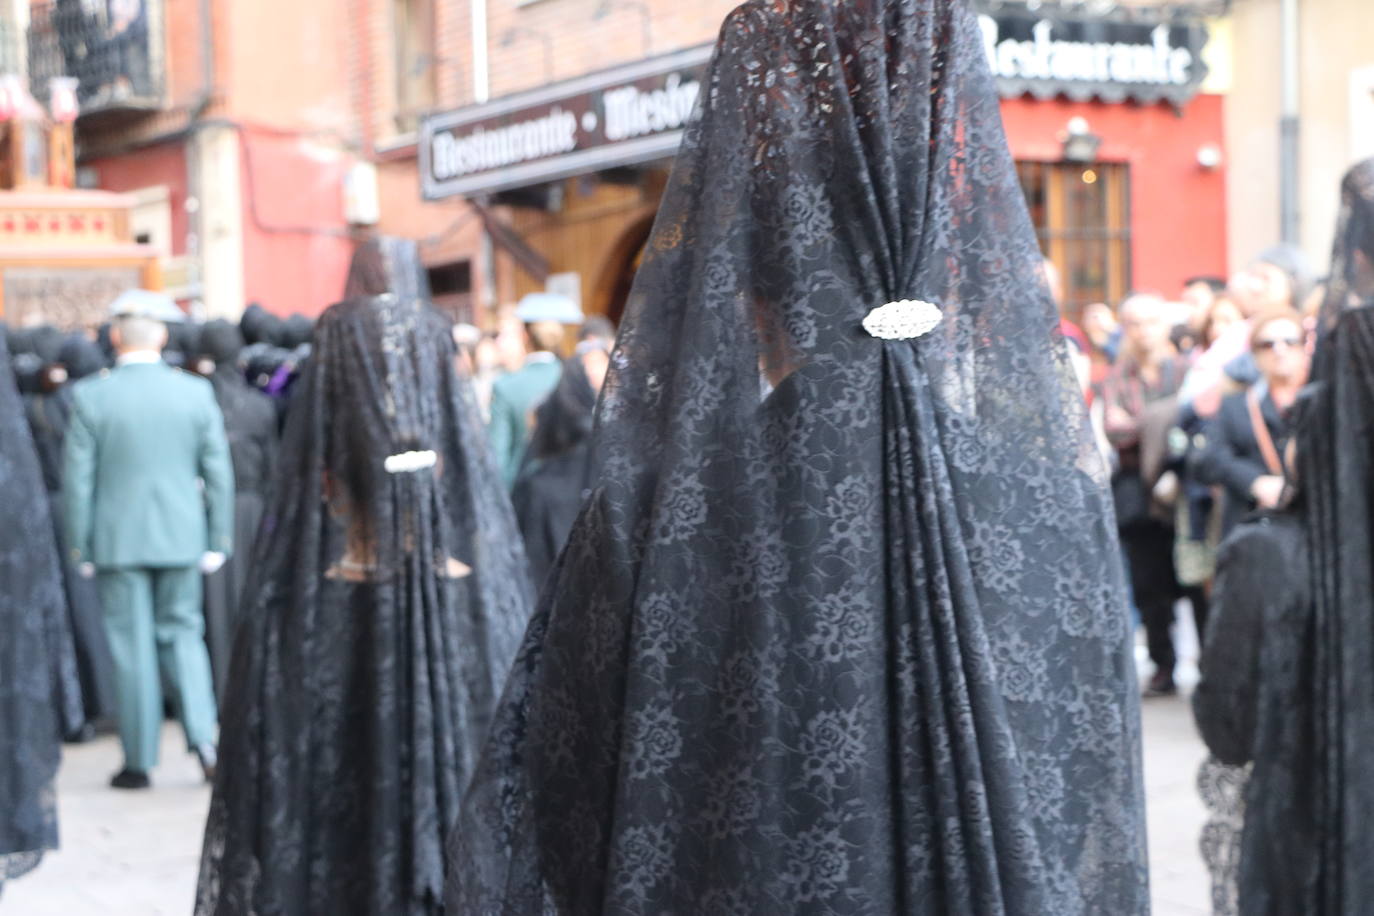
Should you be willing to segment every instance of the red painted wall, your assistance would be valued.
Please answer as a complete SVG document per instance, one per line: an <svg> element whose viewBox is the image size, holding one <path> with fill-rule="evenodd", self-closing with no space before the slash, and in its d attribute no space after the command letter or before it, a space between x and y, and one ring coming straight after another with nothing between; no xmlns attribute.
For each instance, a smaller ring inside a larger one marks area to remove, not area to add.
<svg viewBox="0 0 1374 916"><path fill-rule="evenodd" d="M290 135L248 130L240 131L243 203L245 294L248 302L257 301L269 310L283 315L300 312L313 317L341 298L349 262L355 246L348 233L343 200L343 181L352 160L340 151Z"/></svg>
<svg viewBox="0 0 1374 916"><path fill-rule="evenodd" d="M1062 136L1071 117L1082 116L1103 141L1099 156L1103 161L1127 163L1130 167L1133 286L1176 297L1188 277L1205 274L1227 275L1225 166L1207 171L1196 161L1199 148L1212 143L1225 152L1222 96L1200 94L1178 114L1168 105L1143 106L1127 104L1077 103L1065 100L1039 101L1029 97L1003 101L1002 110L1011 150L1017 160L1054 161L1062 160Z"/></svg>
<svg viewBox="0 0 1374 916"><path fill-rule="evenodd" d="M190 227L190 216L185 207L188 191L188 178L184 145L178 142L159 145L140 150L133 154L96 160L82 164L96 170L99 189L125 193L163 185L169 187L172 231L170 256L185 255L187 237Z"/></svg>

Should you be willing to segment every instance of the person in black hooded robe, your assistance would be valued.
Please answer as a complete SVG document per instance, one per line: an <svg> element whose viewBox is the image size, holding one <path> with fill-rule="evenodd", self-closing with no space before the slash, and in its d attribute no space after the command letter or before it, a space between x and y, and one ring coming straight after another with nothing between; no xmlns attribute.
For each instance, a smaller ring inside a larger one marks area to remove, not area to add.
<svg viewBox="0 0 1374 916"><path fill-rule="evenodd" d="M448 911L472 914L1133 914L1149 910L1137 688L1106 470L1094 444L1004 135L980 27L962 0L751 0L728 16L631 293L597 414L591 493L538 605L455 833Z"/></svg>
<svg viewBox="0 0 1374 916"><path fill-rule="evenodd" d="M113 661L107 638L96 581L83 576L67 558L62 492L63 448L72 409L71 385L104 369L104 359L97 344L78 332L65 336L54 361L40 373L38 390L25 396L26 417L33 436L48 498L62 568L68 625L78 682L64 687L63 693L73 699L62 703L65 735L72 740L92 738L96 726L116 713ZM72 670L64 663L59 663L59 670Z"/></svg>
<svg viewBox="0 0 1374 916"><path fill-rule="evenodd" d="M311 319L296 312L283 321L280 335L281 345L286 349L294 351L310 343L313 335L314 323Z"/></svg>
<svg viewBox="0 0 1374 916"><path fill-rule="evenodd" d="M281 318L269 312L258 303L251 303L245 310L240 319L240 330L247 345L266 344L276 347L282 347L284 326Z"/></svg>
<svg viewBox="0 0 1374 916"><path fill-rule="evenodd" d="M45 367L58 362L62 348L66 338L61 330L51 325L41 325L32 329L28 338L28 349L39 357Z"/></svg>
<svg viewBox="0 0 1374 916"><path fill-rule="evenodd" d="M168 325L168 341L162 352L164 362L176 368L192 371L194 362L200 348L199 340L201 325L188 321Z"/></svg>
<svg viewBox="0 0 1374 916"><path fill-rule="evenodd" d="M456 374L450 323L432 306L414 243L380 239L357 253L344 301L325 311L316 328L314 351L292 411L245 595L223 710L219 767L207 825L196 908L198 914L437 914L443 911L445 847L507 669L528 618L530 596L518 534L466 380Z"/></svg>
<svg viewBox="0 0 1374 916"><path fill-rule="evenodd" d="M35 868L46 851L57 847L56 773L60 757L60 718L54 704L54 672L49 662L52 643L59 638L64 610L61 575L41 473L11 367L5 327L0 325L0 450L0 574L0 722L0 826L0 885Z"/></svg>
<svg viewBox="0 0 1374 916"><path fill-rule="evenodd" d="M530 565L531 579L536 591L542 586L564 545L582 505L589 465L591 436L596 399L608 367L606 344L594 339L578 346L578 352L565 362L558 386L536 409L534 429L521 472L512 491L512 501Z"/></svg>
<svg viewBox="0 0 1374 916"><path fill-rule="evenodd" d="M265 507L265 495L270 482L277 449L277 413L269 398L248 384L237 362L245 344L237 327L221 319L206 323L199 334L200 355L210 361L208 376L224 418L235 482L234 544L242 545L221 569L205 579L204 599L207 641L218 703L223 707L231 652L255 538Z"/></svg>
<svg viewBox="0 0 1374 916"><path fill-rule="evenodd" d="M23 402L25 419L29 421L31 442L38 456L45 483L49 483L50 437L34 430L34 406L50 399L67 382L67 372L59 361L65 337L60 330L50 325L34 327L20 344L22 351L15 360L16 377ZM58 711L62 734L72 740L80 740L88 736L81 681L76 660L76 641L68 614L63 613L56 619L52 639L48 642L49 660L53 674L54 706Z"/></svg>

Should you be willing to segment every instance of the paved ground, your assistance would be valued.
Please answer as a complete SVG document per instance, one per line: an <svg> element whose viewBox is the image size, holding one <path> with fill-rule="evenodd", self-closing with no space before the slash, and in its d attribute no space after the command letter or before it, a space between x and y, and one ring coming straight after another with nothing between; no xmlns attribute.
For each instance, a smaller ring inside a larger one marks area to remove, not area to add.
<svg viewBox="0 0 1374 916"><path fill-rule="evenodd" d="M0 916L187 916L191 912L204 818L210 798L195 758L185 752L185 741L178 728L164 728L161 765L153 774L155 788L149 792L121 792L108 788L108 778L118 769L122 759L116 738L108 737L66 748L58 785L62 849L47 856L37 870L7 886L0 900Z"/></svg>
<svg viewBox="0 0 1374 916"><path fill-rule="evenodd" d="M1144 706L1146 782L1153 909L1154 916L1210 916L1210 883L1200 856L1198 841L1206 815L1196 790L1196 775L1205 753L1193 725L1190 708L1183 698L1149 700Z"/></svg>
<svg viewBox="0 0 1374 916"><path fill-rule="evenodd" d="M163 736L163 764L154 774L155 790L145 793L121 793L106 788L106 781L119 765L118 745L112 737L67 750L59 781L63 849L49 856L35 872L11 884L0 899L0 916L155 916L191 913L203 822L209 794L178 730L168 725ZM1146 768L1154 913L1158 916L1209 916L1209 886L1196 843L1205 816L1193 784L1203 753L1185 698L1150 700L1144 706ZM1190 667L1185 663L1179 677L1187 684Z"/></svg>

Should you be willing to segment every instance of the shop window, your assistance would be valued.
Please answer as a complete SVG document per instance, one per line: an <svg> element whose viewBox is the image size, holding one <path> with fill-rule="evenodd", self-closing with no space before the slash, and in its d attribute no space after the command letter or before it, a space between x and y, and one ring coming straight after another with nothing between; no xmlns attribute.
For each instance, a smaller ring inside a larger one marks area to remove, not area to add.
<svg viewBox="0 0 1374 916"><path fill-rule="evenodd" d="M427 273L433 302L455 322L475 323L473 308L471 262L465 260L431 266L427 269Z"/></svg>
<svg viewBox="0 0 1374 916"><path fill-rule="evenodd" d="M420 117L435 106L434 0L392 0L393 48L395 63L395 127L400 134L416 131Z"/></svg>
<svg viewBox="0 0 1374 916"><path fill-rule="evenodd" d="M1096 302L1119 303L1131 288L1131 237L1129 203L1129 166L1113 163L1063 163L1019 162L1016 167L1042 252L1058 266L1063 277L1066 314L1076 321L1084 306Z"/></svg>
<svg viewBox="0 0 1374 916"><path fill-rule="evenodd" d="M173 232L171 194L168 186L154 186L130 192L134 202L130 217L130 232L137 243L151 245L159 249L165 255L173 250Z"/></svg>

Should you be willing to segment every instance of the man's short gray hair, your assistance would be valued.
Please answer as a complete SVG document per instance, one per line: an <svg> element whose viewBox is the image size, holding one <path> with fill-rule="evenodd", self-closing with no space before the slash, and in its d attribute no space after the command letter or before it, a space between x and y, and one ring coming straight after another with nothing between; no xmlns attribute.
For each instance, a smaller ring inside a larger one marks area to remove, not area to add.
<svg viewBox="0 0 1374 916"><path fill-rule="evenodd" d="M119 332L119 343L123 348L158 350L165 341L166 329L163 323L152 319L139 316L124 316L115 321Z"/></svg>

